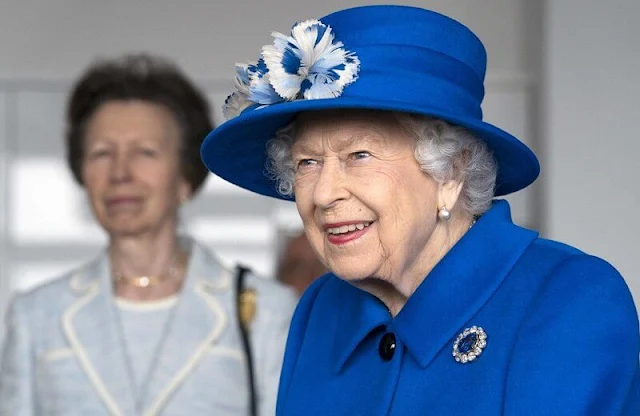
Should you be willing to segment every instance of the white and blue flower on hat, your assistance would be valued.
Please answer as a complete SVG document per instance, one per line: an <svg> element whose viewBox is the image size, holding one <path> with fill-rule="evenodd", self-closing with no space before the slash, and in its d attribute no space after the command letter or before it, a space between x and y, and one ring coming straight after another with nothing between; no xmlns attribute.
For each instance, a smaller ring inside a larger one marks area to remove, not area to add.
<svg viewBox="0 0 640 416"><path fill-rule="evenodd" d="M236 64L236 75L234 81L236 91L227 97L223 106L223 115L228 119L235 117L247 108L257 104L262 105L269 105L283 100L274 89L270 82L270 74L262 58L250 64Z"/></svg>
<svg viewBox="0 0 640 416"><path fill-rule="evenodd" d="M234 117L241 113L245 109L254 104L249 98L249 92L250 76L248 66L247 64L236 64L236 75L234 79L234 85L237 90L227 97L223 106L222 107L223 114L225 118L229 119Z"/></svg>
<svg viewBox="0 0 640 416"><path fill-rule="evenodd" d="M275 43L263 47L260 59L252 64L236 64L235 91L228 97L223 107L223 115L228 119L235 117L248 108L255 105L262 106L301 99L318 99L339 97L345 87L357 79L360 63L355 54L346 50L341 42L335 40L335 36L330 27L317 20L307 20L297 24L292 28L290 37L277 32L272 33Z"/></svg>
<svg viewBox="0 0 640 416"><path fill-rule="evenodd" d="M297 24L292 28L291 36L287 37L278 33L273 33L275 40L273 45L264 46L262 50L263 57L271 75L272 84L276 90L285 100L331 98L340 96L344 87L356 79L359 65L357 57L343 48L342 42L336 42L331 28L317 20L308 20Z"/></svg>

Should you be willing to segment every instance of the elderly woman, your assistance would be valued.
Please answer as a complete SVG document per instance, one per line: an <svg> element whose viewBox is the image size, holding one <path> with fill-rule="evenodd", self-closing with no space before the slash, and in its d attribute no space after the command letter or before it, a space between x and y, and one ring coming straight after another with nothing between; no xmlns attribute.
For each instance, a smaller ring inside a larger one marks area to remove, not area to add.
<svg viewBox="0 0 640 416"><path fill-rule="evenodd" d="M297 296L279 283L227 270L205 247L178 231L180 207L199 191L208 173L200 160L200 147L205 134L212 128L208 104L200 91L169 61L145 55L134 55L95 63L75 85L69 100L67 146L71 171L86 191L94 215L109 237L108 246L95 260L46 285L16 297L9 312L8 331L0 375L0 415L226 415L273 414L286 337ZM245 282L242 295L256 311L241 328L239 283Z"/></svg>
<svg viewBox="0 0 640 416"><path fill-rule="evenodd" d="M539 238L537 233L513 224L508 203L495 197L515 192L533 183L539 172L538 160L527 147L511 135L483 121L480 107L487 58L482 43L468 28L449 18L424 9L396 6L356 7L294 25L290 37L275 33L275 43L264 47L257 63L237 66L237 90L227 100L225 111L231 119L209 134L201 149L206 166L224 178L257 193L295 201L312 246L331 272L318 279L304 294L292 321L280 383L277 415L418 415L481 414L640 415L639 337L637 313L625 282L610 264L566 245Z"/></svg>

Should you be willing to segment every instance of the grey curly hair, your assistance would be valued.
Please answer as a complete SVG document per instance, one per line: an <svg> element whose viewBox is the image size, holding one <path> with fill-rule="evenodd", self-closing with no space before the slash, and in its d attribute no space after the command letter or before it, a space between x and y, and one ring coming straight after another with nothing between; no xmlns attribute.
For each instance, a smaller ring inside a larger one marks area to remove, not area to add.
<svg viewBox="0 0 640 416"><path fill-rule="evenodd" d="M402 113L393 113L401 127L416 140L414 150L415 157L423 171L439 183L455 180L464 181L459 201L463 210L471 216L479 216L489 209L495 193L495 185L497 173L497 166L492 153L484 141L476 137L465 128L453 125L441 120L425 116ZM281 195L289 197L294 195L295 174L291 152L291 148L295 140L296 126L295 121L277 131L276 136L267 142L267 163L266 168L269 175L277 184L277 190Z"/></svg>

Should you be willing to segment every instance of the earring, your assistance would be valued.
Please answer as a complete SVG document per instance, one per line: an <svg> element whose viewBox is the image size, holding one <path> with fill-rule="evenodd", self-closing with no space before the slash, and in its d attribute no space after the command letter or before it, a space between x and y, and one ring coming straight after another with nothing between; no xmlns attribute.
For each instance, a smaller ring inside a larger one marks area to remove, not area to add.
<svg viewBox="0 0 640 416"><path fill-rule="evenodd" d="M438 218L443 221L447 221L450 220L451 216L451 212L444 206L438 210Z"/></svg>

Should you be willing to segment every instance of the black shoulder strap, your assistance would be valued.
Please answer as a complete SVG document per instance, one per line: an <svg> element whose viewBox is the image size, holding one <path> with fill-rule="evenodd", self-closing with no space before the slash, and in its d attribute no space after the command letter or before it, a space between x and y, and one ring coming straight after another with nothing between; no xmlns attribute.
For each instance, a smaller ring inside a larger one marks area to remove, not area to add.
<svg viewBox="0 0 640 416"><path fill-rule="evenodd" d="M257 416L257 400L255 388L255 380L253 364L253 357L249 338L248 329L243 323L241 312L241 303L242 295L245 289L245 277L250 271L250 269L242 265L238 265L236 273L236 309L237 321L240 331L247 364L249 394L250 416Z"/></svg>

